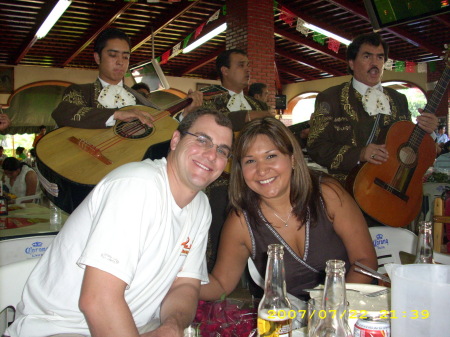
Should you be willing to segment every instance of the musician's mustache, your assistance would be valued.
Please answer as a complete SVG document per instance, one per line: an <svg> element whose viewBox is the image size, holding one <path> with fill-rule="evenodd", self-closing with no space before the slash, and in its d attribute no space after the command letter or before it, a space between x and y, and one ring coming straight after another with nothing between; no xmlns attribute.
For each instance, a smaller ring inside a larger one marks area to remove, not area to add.
<svg viewBox="0 0 450 337"><path fill-rule="evenodd" d="M370 68L368 72L369 73L373 70L377 70L375 71L380 72L379 68L375 66L371 68Z"/></svg>

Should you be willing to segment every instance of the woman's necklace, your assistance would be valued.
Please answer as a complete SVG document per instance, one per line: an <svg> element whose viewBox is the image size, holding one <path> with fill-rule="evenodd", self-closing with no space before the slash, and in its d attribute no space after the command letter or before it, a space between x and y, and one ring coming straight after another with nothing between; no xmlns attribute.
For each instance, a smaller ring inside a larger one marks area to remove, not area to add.
<svg viewBox="0 0 450 337"><path fill-rule="evenodd" d="M274 210L273 212L276 217L284 223L285 227L289 226L288 225L288 222L292 214L293 207L291 207L291 210L290 210L288 218L286 220L282 219Z"/></svg>

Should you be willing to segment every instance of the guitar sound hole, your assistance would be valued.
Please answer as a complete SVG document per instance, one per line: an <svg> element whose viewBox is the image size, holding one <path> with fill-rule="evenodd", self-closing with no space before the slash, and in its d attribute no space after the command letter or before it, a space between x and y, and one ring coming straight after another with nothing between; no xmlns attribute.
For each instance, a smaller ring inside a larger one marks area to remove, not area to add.
<svg viewBox="0 0 450 337"><path fill-rule="evenodd" d="M115 133L120 136L124 138L131 139L140 139L148 136L152 134L155 128L142 124L139 120L135 120L130 122L120 122L115 125Z"/></svg>
<svg viewBox="0 0 450 337"><path fill-rule="evenodd" d="M405 165L408 166L412 166L415 164L417 157L416 153L415 152L412 148L408 146L403 146L405 147L401 147L399 151L399 161Z"/></svg>

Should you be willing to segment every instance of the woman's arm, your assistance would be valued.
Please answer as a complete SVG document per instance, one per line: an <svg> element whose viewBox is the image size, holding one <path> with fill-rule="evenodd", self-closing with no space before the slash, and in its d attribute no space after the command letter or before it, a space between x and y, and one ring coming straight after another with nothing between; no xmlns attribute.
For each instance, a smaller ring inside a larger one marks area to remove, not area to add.
<svg viewBox="0 0 450 337"><path fill-rule="evenodd" d="M333 223L334 229L345 245L351 265L351 269L346 276L346 281L352 283L370 283L373 279L360 273L354 271L354 263L357 261L373 269L377 270L377 258L366 222L361 211L352 197L336 182L331 182L327 184L322 184L322 192L327 208L327 212Z"/></svg>
<svg viewBox="0 0 450 337"><path fill-rule="evenodd" d="M226 220L222 230L217 260L212 272L209 276L210 284L202 285L200 291L200 300L218 300L224 293L227 295L233 291L238 283L245 268L250 252L250 236L243 216L238 216L232 211Z"/></svg>
<svg viewBox="0 0 450 337"><path fill-rule="evenodd" d="M34 171L30 170L26 175L25 177L26 187L26 193L25 195L27 196L36 194L37 186L37 175Z"/></svg>

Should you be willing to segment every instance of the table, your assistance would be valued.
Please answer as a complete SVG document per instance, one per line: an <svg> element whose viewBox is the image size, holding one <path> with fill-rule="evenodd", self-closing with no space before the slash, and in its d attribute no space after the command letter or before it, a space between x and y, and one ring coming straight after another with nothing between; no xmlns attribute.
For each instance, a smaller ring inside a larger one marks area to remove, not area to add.
<svg viewBox="0 0 450 337"><path fill-rule="evenodd" d="M24 203L22 204L8 206L10 210L7 216L0 216L0 221L11 221L14 219L31 219L34 221L38 221L34 224L15 228L0 229L0 241L10 239L24 237L53 234L56 235L60 229L50 225L49 219L50 215L50 209L44 206L32 203ZM62 225L67 220L68 214L62 211Z"/></svg>
<svg viewBox="0 0 450 337"><path fill-rule="evenodd" d="M50 213L50 208L41 205L30 203L25 203L17 205L10 205L8 215L0 217L0 252L0 266L28 259L38 258L42 256L58 233L62 225L56 227L51 225L49 221ZM62 224L66 221L68 214L61 211ZM4 228L16 225L22 226L14 228Z"/></svg>

